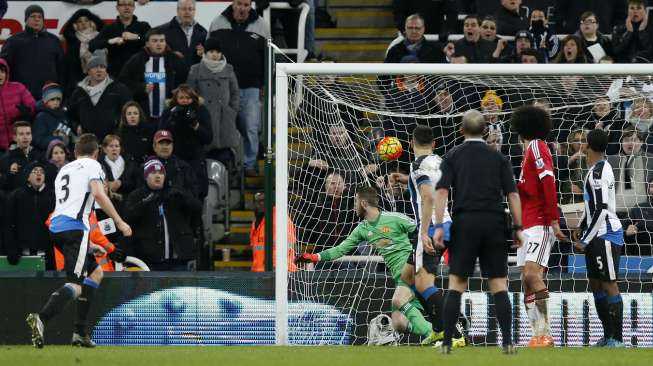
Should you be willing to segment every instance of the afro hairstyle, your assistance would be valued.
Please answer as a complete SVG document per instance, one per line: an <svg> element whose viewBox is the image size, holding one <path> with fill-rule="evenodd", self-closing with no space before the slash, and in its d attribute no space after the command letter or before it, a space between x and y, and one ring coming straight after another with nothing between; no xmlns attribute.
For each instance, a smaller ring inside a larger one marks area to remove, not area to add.
<svg viewBox="0 0 653 366"><path fill-rule="evenodd" d="M511 119L511 128L518 133L520 137L527 140L540 139L545 140L552 129L552 122L549 113L541 107L529 105L520 107L513 112Z"/></svg>

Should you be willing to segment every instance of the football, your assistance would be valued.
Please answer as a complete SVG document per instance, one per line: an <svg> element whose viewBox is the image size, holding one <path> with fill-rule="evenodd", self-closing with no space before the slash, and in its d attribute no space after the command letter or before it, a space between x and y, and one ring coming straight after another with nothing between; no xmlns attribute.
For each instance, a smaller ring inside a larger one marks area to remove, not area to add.
<svg viewBox="0 0 653 366"><path fill-rule="evenodd" d="M386 161L390 161L398 159L401 155L403 151L403 148L401 143L396 137L388 136L380 140L377 146L377 152L381 160Z"/></svg>

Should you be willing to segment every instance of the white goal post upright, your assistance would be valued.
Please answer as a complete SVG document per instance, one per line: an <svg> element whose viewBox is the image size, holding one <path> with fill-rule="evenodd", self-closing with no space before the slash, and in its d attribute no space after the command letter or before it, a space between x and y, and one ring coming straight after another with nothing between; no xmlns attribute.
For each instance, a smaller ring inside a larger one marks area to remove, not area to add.
<svg viewBox="0 0 653 366"><path fill-rule="evenodd" d="M290 345L289 330L289 307L288 238L288 222L284 219L289 213L289 154L289 115L293 113L294 101L289 96L289 88L302 83L301 79L295 80L293 85L288 80L303 75L327 75L342 76L365 75L407 75L460 76L471 75L507 77L520 76L560 76L565 75L590 76L653 76L653 65L641 64L568 64L563 65L551 64L528 65L518 64L374 64L302 63L298 64L284 63L276 63L275 112L275 160L276 164L275 177L276 216L281 219L276 220L276 267L275 271L276 333L276 345ZM365 112L375 112L363 106L361 110Z"/></svg>

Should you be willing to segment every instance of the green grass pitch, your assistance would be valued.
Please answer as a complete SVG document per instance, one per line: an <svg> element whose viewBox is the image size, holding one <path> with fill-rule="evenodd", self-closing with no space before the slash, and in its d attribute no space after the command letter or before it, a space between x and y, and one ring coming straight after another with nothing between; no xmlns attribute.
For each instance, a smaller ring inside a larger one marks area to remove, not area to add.
<svg viewBox="0 0 653 366"><path fill-rule="evenodd" d="M81 349L68 346L48 346L40 350L27 346L0 346L0 365L5 366L61 366L65 365L114 366L164 366L169 365L180 366L213 365L245 366L249 365L264 366L289 366L293 365L312 366L326 365L331 366L380 366L384 365L437 366L453 365L458 366L475 365L482 366L534 366L538 365L555 366L578 366L589 365L628 366L653 365L653 349L602 349L580 348L530 349L520 348L516 355L502 355L498 348L471 347L457 350L451 355L441 355L432 347L368 347L364 346L318 347L281 347L269 346L247 347L243 346L219 347L101 347L94 349Z"/></svg>

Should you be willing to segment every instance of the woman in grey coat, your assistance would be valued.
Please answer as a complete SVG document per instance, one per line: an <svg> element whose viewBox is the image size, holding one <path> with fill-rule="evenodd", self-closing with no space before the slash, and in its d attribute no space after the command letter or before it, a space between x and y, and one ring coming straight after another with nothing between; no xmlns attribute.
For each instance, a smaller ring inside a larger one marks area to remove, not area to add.
<svg viewBox="0 0 653 366"><path fill-rule="evenodd" d="M190 70L187 82L205 99L205 105L210 111L213 134L212 143L206 146L207 157L216 159L226 164L233 164L235 158L239 158L235 154L241 143L241 136L236 127L236 119L239 108L239 92L238 83L232 65L228 64L222 53L219 41L215 38L209 38L205 41L204 50L204 55L200 63L193 65Z"/></svg>

